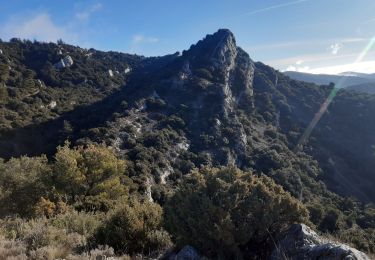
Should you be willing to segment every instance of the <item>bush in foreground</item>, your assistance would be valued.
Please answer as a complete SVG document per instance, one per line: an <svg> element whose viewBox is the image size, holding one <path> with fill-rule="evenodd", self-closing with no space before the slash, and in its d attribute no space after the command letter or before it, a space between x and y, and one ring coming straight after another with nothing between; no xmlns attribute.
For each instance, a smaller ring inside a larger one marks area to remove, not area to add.
<svg viewBox="0 0 375 260"><path fill-rule="evenodd" d="M264 176L258 177L233 167L217 169L206 168L199 171L194 171L185 178L175 193L168 201L165 207L165 223L166 227L179 247L188 244L193 246L208 256L222 258L249 258L251 254L261 255L273 246L273 240L285 229L294 222L303 222L307 220L308 211L301 203L286 192L270 178Z"/></svg>
<svg viewBox="0 0 375 260"><path fill-rule="evenodd" d="M135 254L147 254L167 248L171 245L170 237L162 228L162 209L158 204L150 202L141 202L134 200L127 205L125 205L114 211L108 219L98 231L95 237L96 239L95 244L108 245L114 248L116 252L120 253Z"/></svg>

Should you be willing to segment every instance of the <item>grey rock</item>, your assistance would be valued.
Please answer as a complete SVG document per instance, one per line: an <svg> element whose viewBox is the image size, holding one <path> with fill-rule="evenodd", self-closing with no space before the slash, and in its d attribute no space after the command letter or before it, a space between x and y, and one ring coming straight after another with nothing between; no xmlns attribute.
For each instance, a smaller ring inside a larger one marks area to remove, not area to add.
<svg viewBox="0 0 375 260"><path fill-rule="evenodd" d="M191 246L188 245L184 247L176 254L174 254L168 257L169 260L200 260L201 258L197 251Z"/></svg>
<svg viewBox="0 0 375 260"><path fill-rule="evenodd" d="M54 67L59 70L60 69L67 67L69 67L73 65L73 63L74 63L72 58L70 58L72 57L68 55L66 56L58 62L54 64Z"/></svg>
<svg viewBox="0 0 375 260"><path fill-rule="evenodd" d="M305 259L336 260L371 260L366 254L344 244L328 240L321 237L309 227L303 224L294 224L285 233L282 239L277 244L277 246L272 253L270 258L271 260L286 259L294 260Z"/></svg>
<svg viewBox="0 0 375 260"><path fill-rule="evenodd" d="M47 106L48 108L52 109L56 107L57 106L57 102L55 101L51 101Z"/></svg>

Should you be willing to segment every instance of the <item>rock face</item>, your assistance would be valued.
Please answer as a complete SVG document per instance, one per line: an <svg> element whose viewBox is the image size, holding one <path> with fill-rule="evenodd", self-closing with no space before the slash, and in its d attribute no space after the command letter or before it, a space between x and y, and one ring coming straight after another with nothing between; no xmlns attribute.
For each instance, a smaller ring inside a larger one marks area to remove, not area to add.
<svg viewBox="0 0 375 260"><path fill-rule="evenodd" d="M220 29L214 34L208 35L184 52L180 59L182 60L181 64L180 77L174 80L174 86L176 90L183 92L180 96L192 98L190 99L179 100L179 102L193 107L196 112L195 117L190 120L192 132L199 128L199 132L207 131L207 134L222 139L221 129L228 127L232 128L234 133L231 138L236 145L232 150L223 151L219 154L213 155L211 150L206 153L211 157L220 158L224 163L241 165L241 156L246 153L247 141L247 137L239 119L239 110L249 113L252 112L254 102L253 97L253 87L254 65L248 54L236 45L236 41L232 32L226 29ZM171 102L174 102L176 94L171 98ZM216 123L221 122L220 128Z"/></svg>
<svg viewBox="0 0 375 260"><path fill-rule="evenodd" d="M202 65L214 75L217 75L217 80L215 80L215 87L221 95L223 99L223 112L226 118L242 103L246 102L247 106L253 107L253 102L251 98L253 93L252 85L254 72L254 64L247 53L237 46L235 38L232 32L226 29L221 29L211 35L207 35L205 39L201 40L197 44L192 46L187 52L189 61L193 68Z"/></svg>
<svg viewBox="0 0 375 260"><path fill-rule="evenodd" d="M290 228L279 242L276 249L272 253L270 260L287 259L295 260L304 259L336 260L346 259L344 260L370 260L370 258L362 252L343 244L324 239L317 234L310 228L303 224L293 224Z"/></svg>
<svg viewBox="0 0 375 260"><path fill-rule="evenodd" d="M72 60L71 56L68 55L66 56L58 62L55 64L54 65L56 69L61 69L67 67L69 67L73 65L73 58Z"/></svg>

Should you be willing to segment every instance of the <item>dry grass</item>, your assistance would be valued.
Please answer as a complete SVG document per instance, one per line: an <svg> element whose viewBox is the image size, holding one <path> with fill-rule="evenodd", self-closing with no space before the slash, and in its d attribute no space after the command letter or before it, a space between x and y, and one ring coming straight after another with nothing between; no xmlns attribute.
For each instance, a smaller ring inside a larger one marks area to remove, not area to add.
<svg viewBox="0 0 375 260"><path fill-rule="evenodd" d="M145 259L141 256L138 258L132 258L128 255L116 256L113 248L106 246L99 246L98 248L90 250L87 241L90 236L95 230L99 224L98 217L91 214L73 212L65 215L60 215L55 218L51 219L42 218L27 220L19 218L9 218L0 220L0 260L4 259L15 260L24 260L28 259L35 260L52 260L56 259L77 260L86 260L109 259L118 260Z"/></svg>
<svg viewBox="0 0 375 260"><path fill-rule="evenodd" d="M3 238L5 237L0 237L0 259L24 260L28 259L26 254L27 250L25 245L20 241L16 240L10 240Z"/></svg>

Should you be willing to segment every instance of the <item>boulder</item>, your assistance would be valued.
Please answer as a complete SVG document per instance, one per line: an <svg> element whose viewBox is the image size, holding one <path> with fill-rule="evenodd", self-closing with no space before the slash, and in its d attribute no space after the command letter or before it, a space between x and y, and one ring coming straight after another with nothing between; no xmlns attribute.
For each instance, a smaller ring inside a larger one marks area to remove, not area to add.
<svg viewBox="0 0 375 260"><path fill-rule="evenodd" d="M54 67L57 69L61 69L63 68L72 66L73 64L74 63L72 58L70 58L72 57L68 55L66 56L58 62L54 64Z"/></svg>
<svg viewBox="0 0 375 260"><path fill-rule="evenodd" d="M173 254L168 257L168 260L200 260L201 258L197 251L191 246L188 245L184 247L176 254Z"/></svg>
<svg viewBox="0 0 375 260"><path fill-rule="evenodd" d="M368 256L362 252L341 243L331 241L321 237L309 227L303 224L294 224L286 231L281 240L277 243L277 247L273 251L270 258L271 260L284 259L296 260L303 259L337 260L345 259L346 260L371 260Z"/></svg>
<svg viewBox="0 0 375 260"><path fill-rule="evenodd" d="M51 101L47 106L48 108L52 109L56 107L57 106L57 102L55 101Z"/></svg>

